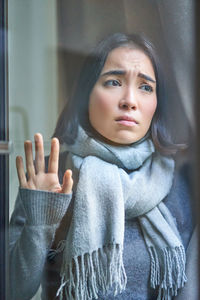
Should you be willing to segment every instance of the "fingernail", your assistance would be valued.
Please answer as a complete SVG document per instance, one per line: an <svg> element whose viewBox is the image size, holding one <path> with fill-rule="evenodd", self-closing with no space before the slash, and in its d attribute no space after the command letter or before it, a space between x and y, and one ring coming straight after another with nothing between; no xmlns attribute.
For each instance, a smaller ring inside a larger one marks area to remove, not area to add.
<svg viewBox="0 0 200 300"><path fill-rule="evenodd" d="M71 169L69 169L67 170L68 174L72 176L72 172Z"/></svg>

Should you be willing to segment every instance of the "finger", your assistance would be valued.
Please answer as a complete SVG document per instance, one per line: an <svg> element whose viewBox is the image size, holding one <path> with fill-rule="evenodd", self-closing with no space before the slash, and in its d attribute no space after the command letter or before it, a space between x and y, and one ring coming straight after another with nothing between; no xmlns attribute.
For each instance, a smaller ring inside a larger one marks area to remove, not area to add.
<svg viewBox="0 0 200 300"><path fill-rule="evenodd" d="M63 183L61 193L70 194L72 192L73 182L72 175L72 171L68 169L65 173L63 177Z"/></svg>
<svg viewBox="0 0 200 300"><path fill-rule="evenodd" d="M41 134L40 133L36 133L34 137L35 143L35 163L36 171L37 173L41 172L45 172L45 166L44 153L43 138Z"/></svg>
<svg viewBox="0 0 200 300"><path fill-rule="evenodd" d="M57 138L53 138L51 142L51 151L48 164L48 172L51 173L58 173L58 169L59 153L59 142Z"/></svg>
<svg viewBox="0 0 200 300"><path fill-rule="evenodd" d="M16 159L16 165L17 171L19 182L19 184L20 186L25 188L27 184L27 182L24 169L23 160L21 156L17 156Z"/></svg>
<svg viewBox="0 0 200 300"><path fill-rule="evenodd" d="M33 158L32 145L31 141L27 141L29 140L25 141L24 146L25 150L26 162L26 167L28 175L28 178L33 178L35 175L35 168L33 162Z"/></svg>

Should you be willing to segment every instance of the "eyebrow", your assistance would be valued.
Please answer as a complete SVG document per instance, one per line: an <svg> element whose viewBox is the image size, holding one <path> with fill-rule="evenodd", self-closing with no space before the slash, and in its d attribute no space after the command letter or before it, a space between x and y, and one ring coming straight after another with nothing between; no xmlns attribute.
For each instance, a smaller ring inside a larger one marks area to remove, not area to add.
<svg viewBox="0 0 200 300"><path fill-rule="evenodd" d="M111 70L109 71L108 71L100 75L100 76L115 75L125 75L126 73L126 71L122 70Z"/></svg>
<svg viewBox="0 0 200 300"><path fill-rule="evenodd" d="M112 70L108 71L100 75L102 78L102 76L115 75L125 75L126 73L126 71L122 70ZM149 76L145 74L141 73L138 73L138 77L139 77L151 82L156 83L156 81Z"/></svg>
<svg viewBox="0 0 200 300"><path fill-rule="evenodd" d="M149 76L145 74L141 73L139 73L138 76L139 77L144 79L148 81L150 81L154 83L156 83L156 81Z"/></svg>

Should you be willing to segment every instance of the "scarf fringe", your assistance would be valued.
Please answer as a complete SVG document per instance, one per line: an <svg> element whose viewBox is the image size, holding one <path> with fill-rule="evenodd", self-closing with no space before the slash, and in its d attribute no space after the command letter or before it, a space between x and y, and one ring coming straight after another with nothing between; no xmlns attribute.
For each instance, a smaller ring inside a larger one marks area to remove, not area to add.
<svg viewBox="0 0 200 300"><path fill-rule="evenodd" d="M118 244L112 244L96 250L91 253L87 253L77 257L74 257L72 262L69 264L64 266L61 272L61 283L60 287L57 292L56 296L59 296L59 300L63 300L63 296L65 295L65 299L70 300L74 299L77 300L83 300L98 299L98 294L100 290L104 294L105 294L112 289L114 294L115 295L122 292L125 289L127 280L122 257L122 247Z"/></svg>
<svg viewBox="0 0 200 300"><path fill-rule="evenodd" d="M184 247L181 245L173 249L167 248L162 249L158 254L155 248L150 246L149 251L151 259L151 272L150 279L151 287L155 289L155 288L159 286L159 292L157 300L170 300L172 296L176 296L178 289L183 287L187 279L185 272L185 264L186 260Z"/></svg>

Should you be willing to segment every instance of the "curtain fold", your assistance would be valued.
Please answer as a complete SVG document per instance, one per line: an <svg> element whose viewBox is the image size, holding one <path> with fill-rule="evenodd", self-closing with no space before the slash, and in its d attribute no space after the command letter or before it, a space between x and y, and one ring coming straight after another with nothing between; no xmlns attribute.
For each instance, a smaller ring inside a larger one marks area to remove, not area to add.
<svg viewBox="0 0 200 300"><path fill-rule="evenodd" d="M157 1L157 2L161 25L163 34L169 53L171 59L171 63L175 78L178 91L185 110L186 115L192 128L194 128L194 94L195 88L194 84L195 78L194 79L195 47L195 29L194 6L194 0L175 0L177 1L170 0L166 1L162 0Z"/></svg>

